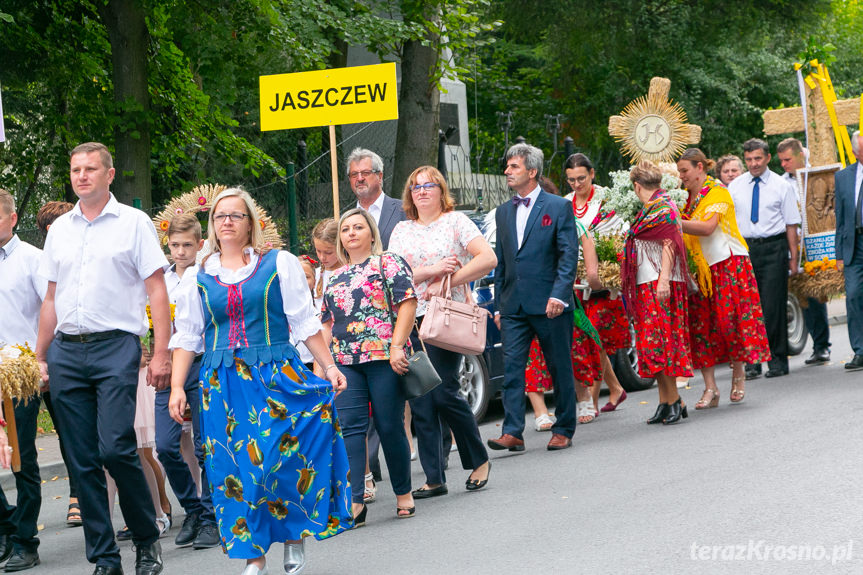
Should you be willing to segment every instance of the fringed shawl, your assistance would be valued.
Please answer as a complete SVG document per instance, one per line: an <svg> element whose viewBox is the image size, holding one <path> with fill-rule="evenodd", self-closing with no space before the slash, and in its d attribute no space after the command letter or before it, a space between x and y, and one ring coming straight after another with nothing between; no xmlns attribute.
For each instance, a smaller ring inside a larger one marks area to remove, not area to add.
<svg viewBox="0 0 863 575"><path fill-rule="evenodd" d="M655 192L638 213L627 235L624 250L624 259L621 268L622 291L627 303L627 311L632 317L637 285L637 274L639 265L651 265L661 273L662 250L666 241L670 242L674 255L674 261L671 275L686 278L688 284L693 283L688 273L686 262L686 253L680 227L680 214L676 206L665 190L660 189ZM641 242L645 249L647 262L639 262L637 242Z"/></svg>
<svg viewBox="0 0 863 575"><path fill-rule="evenodd" d="M733 200L727 189L712 177L708 176L701 191L696 195L690 198L684 211L683 218L689 220L707 220L715 214L719 215L719 221L718 225L726 235L736 238L744 247L747 243L741 236L736 223ZM712 295L712 282L709 264L704 256L698 235L683 234L684 242L698 270L697 278L700 291L706 296Z"/></svg>

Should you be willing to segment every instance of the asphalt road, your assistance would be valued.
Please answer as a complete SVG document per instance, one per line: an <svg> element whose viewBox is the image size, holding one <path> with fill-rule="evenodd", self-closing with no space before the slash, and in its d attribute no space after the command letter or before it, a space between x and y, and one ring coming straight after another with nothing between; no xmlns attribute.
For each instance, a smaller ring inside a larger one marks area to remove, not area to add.
<svg viewBox="0 0 863 575"><path fill-rule="evenodd" d="M455 453L449 477L450 495L418 503L415 519L395 519L395 499L386 481L379 485L378 501L370 506L368 526L323 542L310 541L308 574L511 574L863 573L863 424L863 372L846 373L842 365L851 355L845 325L832 327L833 363L818 367L803 367L804 356L792 358L789 377L748 382L745 403L729 405L730 369L717 373L722 394L719 408L694 412L678 427L648 426L642 422L655 411L656 389L630 395L620 409L576 430L574 448L560 452L545 451L548 435L526 430L526 453L492 452L493 467L488 488L472 494L462 488L468 472L459 470ZM43 488L41 566L29 572L50 575L90 574L93 570L84 557L82 530L64 527L66 482L49 480ZM175 502L175 527L163 541L166 574L240 574L243 562L229 560L218 550L194 551L174 548L173 538L183 518ZM502 413L498 403L480 429L484 438L497 437ZM692 407L702 391L698 376L681 394ZM268 555L272 574L281 573L282 548L276 545ZM122 545L125 573L134 573L134 554L128 542ZM415 488L424 483L418 462L413 465Z"/></svg>

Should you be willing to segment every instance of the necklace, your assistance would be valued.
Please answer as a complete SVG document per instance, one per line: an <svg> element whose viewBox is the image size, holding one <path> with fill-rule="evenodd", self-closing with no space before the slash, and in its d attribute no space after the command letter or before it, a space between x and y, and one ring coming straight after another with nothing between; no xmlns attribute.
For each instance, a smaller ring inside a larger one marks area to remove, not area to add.
<svg viewBox="0 0 863 575"><path fill-rule="evenodd" d="M579 208L576 201L573 201L573 208L574 214L576 218L581 218L586 214L589 207L590 202L594 196L594 186L591 186L590 194L589 195L583 206ZM574 200L576 199L574 196Z"/></svg>

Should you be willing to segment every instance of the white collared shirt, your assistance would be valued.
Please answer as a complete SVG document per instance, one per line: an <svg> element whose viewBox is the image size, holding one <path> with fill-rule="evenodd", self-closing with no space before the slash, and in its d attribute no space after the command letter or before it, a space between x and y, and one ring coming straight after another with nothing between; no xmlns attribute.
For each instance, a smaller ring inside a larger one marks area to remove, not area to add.
<svg viewBox="0 0 863 575"><path fill-rule="evenodd" d="M37 274L41 254L41 250L19 239L18 235L14 235L0 250L0 308L2 315L0 322L0 342L15 345L27 344L35 350L41 304L47 289L47 282Z"/></svg>
<svg viewBox="0 0 863 575"><path fill-rule="evenodd" d="M521 248L528 219L531 212L535 205L541 189L538 184L535 189L526 196L530 201L528 207L520 203L516 208L516 220L517 242L518 247Z"/></svg>
<svg viewBox="0 0 863 575"><path fill-rule="evenodd" d="M786 179L767 169L760 177L758 223L751 223L752 196L755 178L748 172L741 175L730 183L728 189L733 198L739 231L744 238L767 238L786 232L786 226L800 224L801 220L796 189Z"/></svg>
<svg viewBox="0 0 863 575"><path fill-rule="evenodd" d="M111 193L109 200L99 215L91 221L85 219L79 201L71 211L61 216L52 224L47 237L39 268L39 275L51 282L56 282L55 305L57 320L56 332L79 334L109 331L117 329L142 336L150 329L146 313L147 295L144 280L169 264L160 246L154 225L144 212L119 203Z"/></svg>
<svg viewBox="0 0 863 575"><path fill-rule="evenodd" d="M858 200L858 197L861 191L861 185L863 185L863 162L857 162L856 179L855 177L854 199L855 213ZM856 221L856 212L855 214L855 223Z"/></svg>
<svg viewBox="0 0 863 575"><path fill-rule="evenodd" d="M369 207L366 211L373 217L377 225L380 219L384 202L384 197L385 195L382 190L377 198ZM365 209L358 202L357 207L361 209Z"/></svg>
<svg viewBox="0 0 863 575"><path fill-rule="evenodd" d="M290 325L292 341L301 342L320 331L322 327L320 320L313 307L312 295L303 270L297 257L287 251L279 251L277 255L276 266L283 303L283 310ZM175 315L175 332L170 341L169 347L173 349L180 348L197 353L204 352L203 336L205 327L202 302L196 282L182 281L177 291ZM259 257L252 248L247 248L248 264L236 270L232 270L222 267L219 252L213 253L205 262L203 270L206 274L219 277L221 282L227 284L235 284L248 278L256 268Z"/></svg>

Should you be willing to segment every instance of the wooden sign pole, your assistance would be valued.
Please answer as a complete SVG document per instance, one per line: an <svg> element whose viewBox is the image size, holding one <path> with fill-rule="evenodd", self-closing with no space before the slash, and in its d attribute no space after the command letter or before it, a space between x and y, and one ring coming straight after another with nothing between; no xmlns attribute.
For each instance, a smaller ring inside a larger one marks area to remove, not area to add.
<svg viewBox="0 0 863 575"><path fill-rule="evenodd" d="M11 468L13 472L20 472L21 464L20 452L18 442L16 421L15 420L13 400L8 397L3 397L3 408L5 419L7 423L6 431L8 438L8 444L12 449Z"/></svg>
<svg viewBox="0 0 863 575"><path fill-rule="evenodd" d="M332 184L334 219L337 223L339 220L340 209L339 202L339 185L337 161L336 132L335 125L330 124L329 129L330 151L331 161Z"/></svg>

